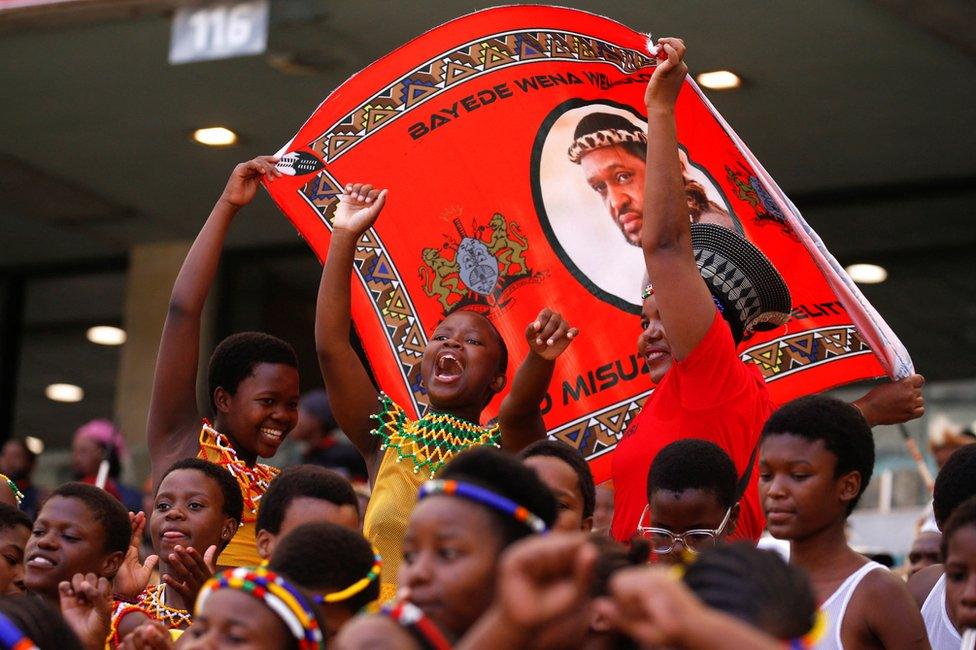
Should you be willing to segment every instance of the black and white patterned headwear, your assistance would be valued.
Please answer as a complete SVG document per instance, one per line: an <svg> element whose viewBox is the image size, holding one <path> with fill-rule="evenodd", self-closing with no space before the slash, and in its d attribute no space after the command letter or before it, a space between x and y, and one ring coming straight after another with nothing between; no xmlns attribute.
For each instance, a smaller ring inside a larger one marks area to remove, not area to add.
<svg viewBox="0 0 976 650"><path fill-rule="evenodd" d="M730 326L735 341L739 342L750 332L774 329L790 319L791 298L788 286L777 270L760 249L733 231L715 224L695 223L691 225L692 246L699 270L715 300L720 304L720 311Z"/></svg>
<svg viewBox="0 0 976 650"><path fill-rule="evenodd" d="M643 130L622 116L606 113L592 113L582 118L575 129L573 142L569 148L567 153L571 162L579 164L583 156L590 151L598 148L627 143L635 143L641 146L646 146L647 138Z"/></svg>

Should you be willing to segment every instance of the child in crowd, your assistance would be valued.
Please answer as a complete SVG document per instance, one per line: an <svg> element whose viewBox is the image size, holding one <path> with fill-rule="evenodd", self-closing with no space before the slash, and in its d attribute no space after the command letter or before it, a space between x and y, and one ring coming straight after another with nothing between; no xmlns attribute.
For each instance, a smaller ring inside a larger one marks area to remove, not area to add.
<svg viewBox="0 0 976 650"><path fill-rule="evenodd" d="M924 625L904 583L879 564L870 561L850 548L845 535L845 522L869 483L875 462L874 446L871 430L863 416L853 406L826 396L814 395L795 400L776 410L763 428L760 455L760 493L770 533L776 538L790 540L790 563L807 571L828 625L819 648L928 648Z"/></svg>
<svg viewBox="0 0 976 650"><path fill-rule="evenodd" d="M535 470L539 477L549 488L556 498L559 510L559 515L553 529L568 532L577 531L590 532L593 527L593 517L595 505L595 485L589 466L578 450L557 440L543 439L528 446L518 454L525 465Z"/></svg>
<svg viewBox="0 0 976 650"><path fill-rule="evenodd" d="M362 535L346 526L323 522L302 524L281 538L268 565L270 569L290 580L309 593L319 605L325 625L324 634L328 644L345 623L379 597L382 562Z"/></svg>
<svg viewBox="0 0 976 650"><path fill-rule="evenodd" d="M145 584L149 577L145 565L140 569L136 561L116 578L115 587L118 593L127 597L131 604L121 603L113 615L113 628L116 632L116 643L124 639L138 627L149 620L159 621L176 639L192 622L190 611L200 588L215 572L220 554L234 536L243 512L243 502L238 485L226 470L210 462L195 458L187 458L172 465L164 474L154 496L153 514L149 520L150 536L159 561L160 584Z"/></svg>
<svg viewBox="0 0 976 650"><path fill-rule="evenodd" d="M314 465L299 465L285 470L273 480L261 502L256 525L258 554L266 561L274 554L276 544L293 529L305 523L314 522L329 522L359 531L359 512L358 499L349 481L336 472Z"/></svg>
<svg viewBox="0 0 976 650"><path fill-rule="evenodd" d="M791 643L791 647L809 647L818 639L817 635L820 631L817 603L804 571L789 565L774 551L761 550L747 542L737 542L707 549L688 566L682 580L705 605L733 616L765 632L775 638Z"/></svg>
<svg viewBox="0 0 976 650"><path fill-rule="evenodd" d="M944 565L938 564L921 570L910 577L908 586L920 609L933 650L955 650L961 644L961 636L955 620L955 614L949 605L947 597L948 582ZM936 523L944 532L948 521L960 505L976 495L976 445L967 445L958 449L945 461L936 478L933 494L933 512ZM943 552L945 547L945 537L943 533Z"/></svg>
<svg viewBox="0 0 976 650"><path fill-rule="evenodd" d="M24 592L24 557L25 547L31 534L33 524L26 514L14 506L0 502L0 595L14 595Z"/></svg>
<svg viewBox="0 0 976 650"><path fill-rule="evenodd" d="M54 491L41 508L25 549L24 584L28 591L42 598L56 608L59 604L59 583L69 581L77 574L91 574L111 580L119 569L129 544L132 530L128 513L120 502L103 490L87 484L73 482L64 484Z"/></svg>
<svg viewBox="0 0 976 650"><path fill-rule="evenodd" d="M944 526L943 551L945 559L945 609L955 629L961 633L968 629L976 629L976 496L969 499L955 509ZM953 638L932 634L930 629L930 638L933 648L952 648L959 647L962 638L960 633Z"/></svg>
<svg viewBox="0 0 976 650"><path fill-rule="evenodd" d="M409 520L399 578L401 589L398 600L384 610L384 614L424 639L425 643L462 637L488 608L494 596L494 578L502 552L519 539L548 530L555 523L557 510L555 499L535 473L509 454L487 447L480 447L461 453L444 467L437 479L424 484ZM363 640L391 629L381 615L357 620L344 627L337 641L341 647L363 647Z"/></svg>
<svg viewBox="0 0 976 650"><path fill-rule="evenodd" d="M347 185L335 213L329 251L323 272L316 310L316 345L323 376L337 422L365 458L373 491L364 521L364 532L383 557L388 569L384 576L384 599L392 594L400 562L400 543L419 484L465 448L481 445L499 446L514 453L546 434L539 407L553 373L555 358L567 347L576 333L559 315L544 309L526 330L530 351L514 378L511 391L501 405L497 425L481 427L481 412L506 383L507 349L501 336L488 317L473 311L452 311L436 326L421 358L420 379L427 392L430 408L419 420L410 420L403 408L375 389L363 365L349 341L350 321L350 280L357 241L375 222L387 198L387 191L374 189L371 185Z"/></svg>
<svg viewBox="0 0 976 650"><path fill-rule="evenodd" d="M731 459L718 445L704 440L687 439L674 442L663 448L655 458L647 478L647 506L637 530L649 543L655 559L670 564L680 564L694 558L696 554L708 549L734 532L739 513L736 472Z"/></svg>
<svg viewBox="0 0 976 650"><path fill-rule="evenodd" d="M202 310L213 283L226 234L236 213L252 200L263 176L278 177L273 157L263 156L238 165L187 255L175 283L159 347L147 427L147 436L154 485L158 485L164 470L182 458L200 457L225 467L239 483L245 506L242 524L221 559L227 566L252 565L259 563L254 540L254 524L260 499L278 470L257 462L258 457L271 457L296 422L299 393L297 362L292 346L272 336L253 332L236 334L224 340L212 353L208 375L208 395L215 418L213 426L202 420L196 399L197 374Z"/></svg>

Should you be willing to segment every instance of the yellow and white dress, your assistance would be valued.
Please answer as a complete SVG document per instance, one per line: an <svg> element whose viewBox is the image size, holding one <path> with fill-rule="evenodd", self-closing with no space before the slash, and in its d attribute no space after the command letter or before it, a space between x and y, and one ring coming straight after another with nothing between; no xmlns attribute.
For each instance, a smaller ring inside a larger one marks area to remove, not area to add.
<svg viewBox="0 0 976 650"><path fill-rule="evenodd" d="M383 560L380 601L385 601L395 596L401 556L401 544L407 528L407 523L421 484L435 475L441 467L463 450L480 445L500 446L499 426L482 427L448 414L430 411L418 420L411 420L403 409L392 401L387 395L380 393L381 411L372 417L378 421L378 425L371 433L384 439L380 449L384 451L364 519L364 534L378 551Z"/></svg>

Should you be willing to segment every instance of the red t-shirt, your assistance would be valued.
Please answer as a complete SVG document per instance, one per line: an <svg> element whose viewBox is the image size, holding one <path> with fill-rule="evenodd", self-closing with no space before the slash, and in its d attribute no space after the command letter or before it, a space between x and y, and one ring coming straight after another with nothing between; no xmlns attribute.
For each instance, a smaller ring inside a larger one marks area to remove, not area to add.
<svg viewBox="0 0 976 650"><path fill-rule="evenodd" d="M774 408L759 369L740 361L729 327L716 310L715 318L707 333L691 353L683 361L675 361L616 447L612 460L612 476L614 488L614 510L611 535L620 542L628 541L633 535L646 504L646 480L652 461L663 447L678 440L692 438L714 442L730 456L740 478L744 473L763 426ZM749 486L742 500L737 527L731 538L758 540L765 525L758 495L758 472L754 466Z"/></svg>

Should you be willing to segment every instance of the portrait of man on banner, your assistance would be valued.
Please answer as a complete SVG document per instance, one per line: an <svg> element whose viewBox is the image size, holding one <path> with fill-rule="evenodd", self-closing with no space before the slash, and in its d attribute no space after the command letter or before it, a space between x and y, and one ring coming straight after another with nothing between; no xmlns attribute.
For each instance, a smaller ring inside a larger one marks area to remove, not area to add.
<svg viewBox="0 0 976 650"><path fill-rule="evenodd" d="M539 162L533 169L539 215L552 245L576 278L598 297L625 310L636 312L640 309L644 263L640 245L640 231L644 216L643 209L646 145L646 121L629 108L609 103L585 103L570 101L556 108L539 129L535 151ZM678 150L692 222L711 223L742 232L742 228L733 214L725 197L708 171L693 161L683 147Z"/></svg>

